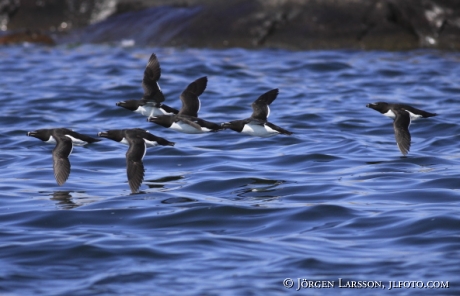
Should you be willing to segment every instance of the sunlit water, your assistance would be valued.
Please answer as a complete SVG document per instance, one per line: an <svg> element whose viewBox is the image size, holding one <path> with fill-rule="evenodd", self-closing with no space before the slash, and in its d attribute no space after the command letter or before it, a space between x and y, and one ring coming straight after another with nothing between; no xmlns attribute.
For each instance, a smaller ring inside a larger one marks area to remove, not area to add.
<svg viewBox="0 0 460 296"><path fill-rule="evenodd" d="M0 293L8 295L167 295L277 295L292 294L325 295L388 294L389 281L449 281L449 289L394 288L392 295L426 294L455 295L460 294L460 147L460 54L452 52L421 51L405 52L368 52L334 51L292 52L280 50L223 50L148 48L110 46L46 47L19 46L0 48L1 151L0 162L1 185L0 214ZM294 133L291 137L253 138L228 130L216 133L199 135L181 134L147 122L145 117L115 106L117 101L140 98L142 94L141 81L145 65L152 51L157 54L163 71L160 83L170 106L180 108L179 95L188 83L202 76L209 76L208 88L201 97L201 117L218 123L250 117L251 104L259 95L273 88L280 88L279 96L271 106L270 121ZM72 168L69 180L60 188L54 180L51 153L53 146L26 135L26 131L54 127L66 127L93 136L102 130L140 127L176 143L175 147L150 147L145 157L146 177L139 194L131 194L127 183L125 161L126 146L106 139L85 147L75 147L70 157ZM402 157L395 143L392 121L364 105L376 101L403 102L440 115L429 119L421 119L411 124L412 146L408 157ZM384 288L360 290L338 287L340 277L344 281L382 281ZM296 290L299 279L334 281L335 288ZM295 281L291 290L282 285L286 277Z"/></svg>

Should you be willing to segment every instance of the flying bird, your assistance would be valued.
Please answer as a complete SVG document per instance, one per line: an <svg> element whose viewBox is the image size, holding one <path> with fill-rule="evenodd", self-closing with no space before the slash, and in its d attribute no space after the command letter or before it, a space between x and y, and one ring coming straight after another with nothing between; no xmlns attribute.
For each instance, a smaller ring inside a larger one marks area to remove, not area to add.
<svg viewBox="0 0 460 296"><path fill-rule="evenodd" d="M174 115L168 115L152 116L147 119L147 121L152 122L167 128L181 132L191 134L195 134L218 131L222 129L219 124L213 123L197 117L201 104L199 97L205 90L207 83L207 77L201 77L188 85L186 89L181 93L180 98L182 102L182 106L178 114Z"/></svg>
<svg viewBox="0 0 460 296"><path fill-rule="evenodd" d="M414 107L404 104L392 104L384 102L377 102L375 103L371 103L366 105L366 107L373 109L379 112L383 115L393 119L393 127L394 129L396 142L399 149L404 156L408 154L411 144L411 135L409 131L409 127L412 121L416 120L420 118L427 118L432 117L437 115L436 113L432 113L418 109Z"/></svg>
<svg viewBox="0 0 460 296"><path fill-rule="evenodd" d="M223 128L228 128L240 133L247 134L253 136L264 137L268 137L273 136L279 134L291 135L293 133L286 130L274 124L266 121L270 114L270 109L269 105L275 100L279 92L279 89L273 89L263 94L256 100L252 104L253 112L251 117L241 120L236 120L224 123L222 125Z"/></svg>
<svg viewBox="0 0 460 296"><path fill-rule="evenodd" d="M174 146L175 143L154 135L142 129L136 128L134 129L110 130L103 132L99 132L98 136L110 139L117 142L130 145L126 154L127 174L128 182L132 193L136 193L144 179L144 170L143 159L146 153L147 147L160 145L165 146Z"/></svg>
<svg viewBox="0 0 460 296"><path fill-rule="evenodd" d="M41 129L34 131L28 132L27 135L37 138L45 142L55 144L56 145L52 152L53 160L53 168L56 181L59 186L63 185L69 177L71 169L71 165L68 157L71 153L74 145L80 146L96 142L101 140L78 133L66 128L56 128L52 129Z"/></svg>
<svg viewBox="0 0 460 296"><path fill-rule="evenodd" d="M179 111L164 104L163 103L165 98L158 83L161 75L161 70L159 62L154 52L150 57L150 58L144 71L144 76L142 82L144 93L143 97L139 100L127 100L116 103L116 105L148 117L153 116L169 114L177 114Z"/></svg>

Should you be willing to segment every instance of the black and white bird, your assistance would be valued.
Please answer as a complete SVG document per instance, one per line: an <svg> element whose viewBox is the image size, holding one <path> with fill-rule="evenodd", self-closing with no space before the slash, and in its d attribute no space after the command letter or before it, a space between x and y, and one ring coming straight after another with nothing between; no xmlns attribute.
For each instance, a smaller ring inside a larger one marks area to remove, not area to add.
<svg viewBox="0 0 460 296"><path fill-rule="evenodd" d="M222 125L223 128L228 128L240 133L247 134L253 136L264 137L268 137L273 136L279 134L291 135L293 133L273 124L267 121L270 114L270 109L269 105L275 100L279 92L279 89L273 89L263 94L256 100L252 104L253 112L250 118L241 120L237 120L224 123Z"/></svg>
<svg viewBox="0 0 460 296"><path fill-rule="evenodd" d="M408 105L402 104L392 104L384 102L377 102L375 103L371 103L366 105L366 107L373 109L388 117L393 119L393 126L395 134L395 138L399 149L404 156L408 154L411 144L411 136L409 131L409 127L412 121L421 118L426 118L435 116L438 114L424 111Z"/></svg>
<svg viewBox="0 0 460 296"><path fill-rule="evenodd" d="M175 143L154 135L145 130L137 128L134 129L110 130L103 132L99 132L98 136L110 139L117 142L130 145L126 154L127 174L128 181L130 188L133 193L137 192L144 178L144 170L143 159L146 153L147 147L158 146L156 145L169 146L174 146Z"/></svg>
<svg viewBox="0 0 460 296"><path fill-rule="evenodd" d="M201 104L199 97L205 90L207 83L207 77L201 77L188 85L186 89L181 93L180 98L182 102L182 106L178 114L170 116L171 115L151 116L147 120L167 128L181 132L191 134L195 134L218 131L222 129L219 124L213 123L197 117Z"/></svg>
<svg viewBox="0 0 460 296"><path fill-rule="evenodd" d="M177 114L179 111L162 103L164 102L165 98L158 83L161 75L161 70L159 62L154 52L150 57L150 58L144 71L144 76L142 81L142 85L144 92L142 99L138 100L127 100L116 103L116 105L148 117L153 116L172 114Z"/></svg>
<svg viewBox="0 0 460 296"><path fill-rule="evenodd" d="M71 168L70 162L68 158L72 151L74 145L81 146L101 140L85 135L81 134L66 128L56 128L54 129L41 129L29 132L26 134L29 136L35 137L47 143L56 144L56 145L52 152L54 174L58 185L63 185L69 177Z"/></svg>
<svg viewBox="0 0 460 296"><path fill-rule="evenodd" d="M426 118L435 116L438 114L424 111L408 105L404 104L394 104L383 102L377 102L375 103L371 103L366 105L366 107L373 109L381 113L383 115L395 119L395 110L400 110L404 109L410 114L411 120L415 120L421 118Z"/></svg>

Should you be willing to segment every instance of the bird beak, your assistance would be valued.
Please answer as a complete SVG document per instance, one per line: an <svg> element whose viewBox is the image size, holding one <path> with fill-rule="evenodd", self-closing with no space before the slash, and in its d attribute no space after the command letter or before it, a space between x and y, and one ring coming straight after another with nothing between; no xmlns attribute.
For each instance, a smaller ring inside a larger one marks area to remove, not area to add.
<svg viewBox="0 0 460 296"><path fill-rule="evenodd" d="M120 101L122 102L118 102L117 101L116 106L120 106L121 104L125 104L125 101Z"/></svg>
<svg viewBox="0 0 460 296"><path fill-rule="evenodd" d="M27 136L35 136L36 134L36 132L34 131L30 132L29 133L28 131Z"/></svg>
<svg viewBox="0 0 460 296"><path fill-rule="evenodd" d="M107 135L107 132L100 132L96 135L99 137L107 137L108 133Z"/></svg>

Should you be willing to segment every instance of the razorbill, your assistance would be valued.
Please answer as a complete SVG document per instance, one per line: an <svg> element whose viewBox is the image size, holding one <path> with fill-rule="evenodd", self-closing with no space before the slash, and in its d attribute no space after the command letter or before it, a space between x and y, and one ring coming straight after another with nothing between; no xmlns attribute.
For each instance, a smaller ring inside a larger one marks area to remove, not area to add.
<svg viewBox="0 0 460 296"><path fill-rule="evenodd" d="M279 92L278 89L273 89L263 94L256 100L252 104L253 112L251 117L241 120L237 120L224 123L222 125L223 128L228 128L240 133L249 134L247 135L262 137L268 137L273 136L279 134L283 134L290 135L293 133L267 121L270 114L270 109L269 105L275 100Z"/></svg>
<svg viewBox="0 0 460 296"><path fill-rule="evenodd" d="M207 83L207 77L201 77L188 85L187 87L180 96L182 102L182 106L178 114L174 115L170 115L152 116L147 119L147 121L152 122L167 128L170 128L177 131L185 133L194 134L209 132L214 132L222 129L219 124L213 123L197 117L201 105L199 97L205 90Z"/></svg>
<svg viewBox="0 0 460 296"><path fill-rule="evenodd" d="M425 118L432 117L437 115L436 113L432 113L418 109L408 105L402 104L392 104L384 102L377 102L375 103L371 103L366 105L366 107L373 109L388 117L393 119L393 126L395 134L395 138L399 149L404 156L408 154L411 144L411 136L409 131L409 127L412 121L421 118Z"/></svg>
<svg viewBox="0 0 460 296"><path fill-rule="evenodd" d="M436 113L432 113L421 110L405 104L394 104L383 102L377 102L375 103L371 103L366 105L366 107L373 109L379 112L385 116L395 119L395 110L406 110L411 115L411 120L415 120L419 118L425 118L432 117L437 115Z"/></svg>
<svg viewBox="0 0 460 296"><path fill-rule="evenodd" d="M137 192L144 178L144 166L142 161L146 153L146 148L148 147L160 145L165 146L174 146L175 143L154 135L142 129L134 128L135 129L110 130L103 132L99 132L97 136L107 138L117 142L130 145L126 154L127 172L128 183L132 192L133 193Z"/></svg>
<svg viewBox="0 0 460 296"><path fill-rule="evenodd" d="M150 58L144 71L144 76L142 81L142 85L144 92L142 99L138 100L127 100L116 103L116 105L143 115L148 117L153 116L169 114L177 114L178 110L161 103L165 100L165 98L158 83L161 75L161 70L159 62L154 52L150 57Z"/></svg>
<svg viewBox="0 0 460 296"><path fill-rule="evenodd" d="M59 186L64 185L70 174L71 166L68 158L72 151L74 145L80 146L99 141L99 139L96 139L89 136L83 135L66 128L56 128L52 129L41 129L29 132L26 134L29 136L35 137L45 142L54 144L55 142L56 145L52 152L53 158L53 166L55 178Z"/></svg>

